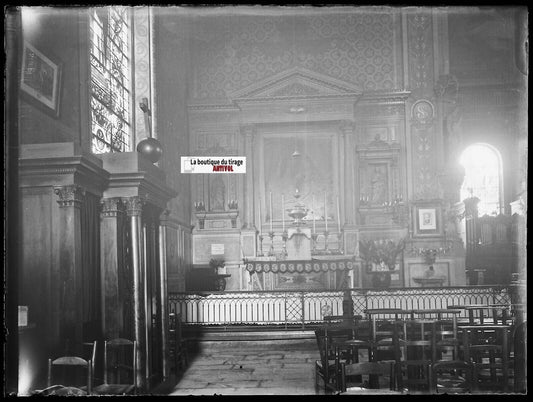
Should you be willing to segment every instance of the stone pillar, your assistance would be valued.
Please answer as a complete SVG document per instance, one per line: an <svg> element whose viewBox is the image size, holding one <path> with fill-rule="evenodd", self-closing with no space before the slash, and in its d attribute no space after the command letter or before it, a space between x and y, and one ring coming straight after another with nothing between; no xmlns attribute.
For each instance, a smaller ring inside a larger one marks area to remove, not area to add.
<svg viewBox="0 0 533 402"><path fill-rule="evenodd" d="M83 300L82 281L81 220L80 208L85 196L85 189L77 185L68 185L54 188L54 192L59 198L58 202L60 210L59 227L58 232L60 237L59 262L59 277L56 284L60 297L60 313L59 317L60 329L60 339L64 340L73 348L83 343L83 323L81 319ZM61 348L68 345L56 345ZM74 353L73 349L69 351Z"/></svg>
<svg viewBox="0 0 533 402"><path fill-rule="evenodd" d="M100 236L101 246L102 316L102 328L105 339L115 339L125 332L123 326L124 321L119 279L120 266L125 262L122 260L123 238L121 221L124 215L121 198L116 197L114 198L104 198L102 202Z"/></svg>
<svg viewBox="0 0 533 402"><path fill-rule="evenodd" d="M168 314L167 262L166 254L167 244L167 227L170 211L165 209L160 216L159 235L159 268L160 272L159 279L160 279L159 288L161 304L161 342L162 370L163 380L168 379L169 375L168 336L167 338L169 312Z"/></svg>
<svg viewBox="0 0 533 402"><path fill-rule="evenodd" d="M253 136L256 131L254 125L247 125L242 127L241 128L241 133L244 137L245 143L245 151L247 170L246 179L244 185L244 207L243 205L244 212L243 216L244 220L243 227L247 229L252 229L254 220L254 185L253 162Z"/></svg>
<svg viewBox="0 0 533 402"><path fill-rule="evenodd" d="M137 383L142 390L146 384L144 374L146 371L146 354L145 331L145 311L144 288L143 280L144 278L144 271L142 249L143 251L142 230L142 222L141 218L144 201L141 197L137 196L122 198L126 207L126 211L129 222L127 226L130 233L130 244L127 245L131 250L133 277L133 287L132 291L133 303L133 315L134 339L137 343Z"/></svg>

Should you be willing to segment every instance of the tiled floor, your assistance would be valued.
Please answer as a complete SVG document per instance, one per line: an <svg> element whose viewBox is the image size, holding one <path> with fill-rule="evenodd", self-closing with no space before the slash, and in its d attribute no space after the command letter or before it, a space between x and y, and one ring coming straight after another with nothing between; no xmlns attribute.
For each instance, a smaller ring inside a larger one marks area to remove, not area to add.
<svg viewBox="0 0 533 402"><path fill-rule="evenodd" d="M197 350L191 352L189 366L169 395L310 395L323 394L323 389L315 390L314 381L314 363L319 357L316 341L313 333L299 338L261 340L261 334L256 334L236 340L205 340L197 343Z"/></svg>

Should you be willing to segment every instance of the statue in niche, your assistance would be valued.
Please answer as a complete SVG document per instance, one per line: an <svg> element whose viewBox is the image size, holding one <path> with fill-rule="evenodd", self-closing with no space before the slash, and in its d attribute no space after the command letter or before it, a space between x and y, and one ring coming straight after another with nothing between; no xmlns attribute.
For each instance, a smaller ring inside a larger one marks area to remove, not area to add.
<svg viewBox="0 0 533 402"><path fill-rule="evenodd" d="M226 190L225 185L220 175L216 175L214 179L211 181L209 195L210 193L210 209L213 211L222 211L225 209L224 206L225 194Z"/></svg>
<svg viewBox="0 0 533 402"><path fill-rule="evenodd" d="M382 203L387 201L387 179L383 167L376 166L372 174L371 181L371 199L373 204Z"/></svg>
<svg viewBox="0 0 533 402"><path fill-rule="evenodd" d="M458 154L461 148L462 142L462 113L460 108L457 104L445 119L445 143L446 147L445 152L450 157L454 156Z"/></svg>

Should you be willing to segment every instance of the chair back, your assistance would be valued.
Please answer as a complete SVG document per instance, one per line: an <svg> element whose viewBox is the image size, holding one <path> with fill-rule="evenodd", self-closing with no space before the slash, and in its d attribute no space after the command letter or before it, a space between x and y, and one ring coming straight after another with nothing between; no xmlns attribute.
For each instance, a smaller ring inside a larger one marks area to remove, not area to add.
<svg viewBox="0 0 533 402"><path fill-rule="evenodd" d="M402 322L403 326L403 339L401 339L400 344L403 350L403 360L431 360L435 354L434 351L436 340L436 320L412 319L414 320L405 320Z"/></svg>
<svg viewBox="0 0 533 402"><path fill-rule="evenodd" d="M84 342L83 345L84 348L83 357L86 360L90 360L91 362L92 374L92 378L93 384L96 379L96 366L97 346L97 340L90 342Z"/></svg>
<svg viewBox="0 0 533 402"><path fill-rule="evenodd" d="M77 356L63 356L52 360L54 359L48 359L48 364L47 387L51 387L53 382L58 377L56 372L62 370L61 382L65 385L71 385L78 388L88 387L86 393L91 395L92 389L92 360L87 360ZM87 373L84 376L80 374L80 370L76 370L78 367ZM85 383L81 382L83 377Z"/></svg>
<svg viewBox="0 0 533 402"><path fill-rule="evenodd" d="M432 390L434 393L441 394L471 393L475 387L475 380L474 376L475 372L473 363L460 360L454 360L452 361L442 361L434 363L431 367L432 373L431 377L433 382Z"/></svg>
<svg viewBox="0 0 533 402"><path fill-rule="evenodd" d="M345 362L341 363L340 379L341 391L344 392L347 390L347 385L349 382L346 377L354 376L368 376L367 383L371 385L370 376L389 377L389 389L394 389L394 380L395 376L394 371L395 362L367 362L346 364ZM379 381L377 381L377 385L379 388ZM364 377L361 379L364 380Z"/></svg>
<svg viewBox="0 0 533 402"><path fill-rule="evenodd" d="M137 386L137 346L136 341L132 341L128 339L120 338L110 340L106 340L104 344L104 378L105 384L117 384L132 385L136 390Z"/></svg>

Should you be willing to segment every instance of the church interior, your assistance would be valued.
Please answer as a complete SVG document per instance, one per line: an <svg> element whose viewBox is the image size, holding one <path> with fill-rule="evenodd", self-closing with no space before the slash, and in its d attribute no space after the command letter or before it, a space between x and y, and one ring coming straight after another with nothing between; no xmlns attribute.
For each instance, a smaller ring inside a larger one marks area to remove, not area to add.
<svg viewBox="0 0 533 402"><path fill-rule="evenodd" d="M358 361L391 365L389 393L440 393L445 388L437 379L440 371L459 373L469 393L522 393L526 391L527 282L527 139L528 15L526 7L437 7L353 6L313 7L72 6L7 8L5 23L5 274L5 393L12 395L70 392L151 394L163 383L176 390L194 364L203 340L224 342L223 356L240 353L240 342L291 342L299 336L308 337L316 357L299 364L317 393L365 393L374 387L350 388ZM408 337L421 335L415 360L427 359L428 380L424 374L411 389ZM62 362L81 370L84 383L68 389L53 378ZM388 359L380 355L379 325L391 325ZM132 372L122 377L110 374L124 355ZM132 349L108 364L113 346ZM341 340L330 334L343 332L349 338ZM126 391L111 383L129 384ZM420 323L422 331L409 330Z"/></svg>

